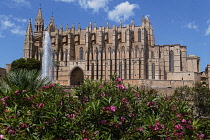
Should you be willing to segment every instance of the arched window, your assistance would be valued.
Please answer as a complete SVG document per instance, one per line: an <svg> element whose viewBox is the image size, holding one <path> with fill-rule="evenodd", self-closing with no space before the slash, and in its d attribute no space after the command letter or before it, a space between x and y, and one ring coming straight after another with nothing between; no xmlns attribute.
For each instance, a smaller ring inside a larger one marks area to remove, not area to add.
<svg viewBox="0 0 210 140"><path fill-rule="evenodd" d="M138 49L139 51L138 46L136 46L135 49L135 58L139 57L138 56Z"/></svg>
<svg viewBox="0 0 210 140"><path fill-rule="evenodd" d="M154 58L154 53L155 52L151 51L151 58Z"/></svg>
<svg viewBox="0 0 210 140"><path fill-rule="evenodd" d="M171 50L169 54L169 70L170 72L174 72L174 52Z"/></svg>
<svg viewBox="0 0 210 140"><path fill-rule="evenodd" d="M96 59L97 61L98 59L98 51L97 47L95 51Z"/></svg>
<svg viewBox="0 0 210 140"><path fill-rule="evenodd" d="M141 42L141 30L139 28L138 33L138 42Z"/></svg>
<svg viewBox="0 0 210 140"><path fill-rule="evenodd" d="M152 63L152 79L155 79L155 65L156 64Z"/></svg>
<svg viewBox="0 0 210 140"><path fill-rule="evenodd" d="M81 46L80 51L80 60L83 60L83 48Z"/></svg>
<svg viewBox="0 0 210 140"><path fill-rule="evenodd" d="M183 70L182 65L182 51L180 51L180 71L182 71Z"/></svg>

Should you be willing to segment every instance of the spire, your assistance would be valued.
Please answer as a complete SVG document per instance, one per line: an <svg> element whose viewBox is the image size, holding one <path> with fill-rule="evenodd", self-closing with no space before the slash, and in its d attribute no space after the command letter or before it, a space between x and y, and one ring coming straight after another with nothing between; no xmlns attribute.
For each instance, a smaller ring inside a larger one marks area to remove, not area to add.
<svg viewBox="0 0 210 140"><path fill-rule="evenodd" d="M122 20L120 20L120 25L118 26L122 27Z"/></svg>
<svg viewBox="0 0 210 140"><path fill-rule="evenodd" d="M109 24L107 20L106 24L106 28L109 28Z"/></svg>
<svg viewBox="0 0 210 140"><path fill-rule="evenodd" d="M135 26L135 23L133 18L132 21L132 25Z"/></svg>
<svg viewBox="0 0 210 140"><path fill-rule="evenodd" d="M35 32L43 31L44 29L44 21L42 17L42 12L41 8L39 8L37 17L35 23Z"/></svg>
<svg viewBox="0 0 210 140"><path fill-rule="evenodd" d="M81 30L81 26L79 22L78 26L78 30Z"/></svg>
<svg viewBox="0 0 210 140"><path fill-rule="evenodd" d="M39 8L38 13L36 20L43 20L42 16L42 12L41 8Z"/></svg>
<svg viewBox="0 0 210 140"><path fill-rule="evenodd" d="M31 35L33 32L32 33L32 28L31 19L29 19L28 25L26 33L27 35Z"/></svg>

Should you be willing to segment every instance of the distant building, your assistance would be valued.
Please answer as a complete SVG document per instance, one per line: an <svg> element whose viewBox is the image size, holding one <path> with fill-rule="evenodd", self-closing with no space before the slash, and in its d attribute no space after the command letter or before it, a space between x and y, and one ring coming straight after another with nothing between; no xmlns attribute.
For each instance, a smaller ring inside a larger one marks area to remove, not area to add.
<svg viewBox="0 0 210 140"><path fill-rule="evenodd" d="M2 68L0 68L0 78L4 76L6 73L6 69Z"/></svg>
<svg viewBox="0 0 210 140"><path fill-rule="evenodd" d="M119 26L114 26L110 28L108 21L105 27L102 26L98 27L90 22L88 26L82 30L79 24L76 30L74 23L71 27L66 26L64 31L62 24L58 30L54 23L54 17L51 17L49 25L44 30L44 21L41 9L39 9L35 23L34 33L32 30L32 23L29 21L24 44L24 58L34 58L42 61L44 31L49 31L52 40L53 56L56 63L55 68L55 78L56 82L66 85L77 85L86 78L97 80L101 79L106 80L110 80L110 75L116 74L124 80L124 82L133 85L146 86L154 88L157 87L177 87L185 85L193 86L196 82L200 82L200 58L196 56L192 55L187 56L187 51L186 46L182 46L178 44L166 45L156 45L152 26L149 19L146 17L142 17L142 25L140 26L135 25L134 21L129 25L123 26L121 21Z"/></svg>

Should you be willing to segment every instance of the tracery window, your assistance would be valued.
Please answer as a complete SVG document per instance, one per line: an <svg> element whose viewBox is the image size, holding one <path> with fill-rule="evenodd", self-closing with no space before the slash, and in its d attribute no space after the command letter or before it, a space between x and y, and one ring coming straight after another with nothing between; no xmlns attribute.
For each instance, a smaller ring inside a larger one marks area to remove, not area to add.
<svg viewBox="0 0 210 140"><path fill-rule="evenodd" d="M80 60L83 60L83 52L84 54L83 49L81 46L80 51Z"/></svg>
<svg viewBox="0 0 210 140"><path fill-rule="evenodd" d="M174 52L171 50L169 54L169 70L170 72L174 72Z"/></svg>

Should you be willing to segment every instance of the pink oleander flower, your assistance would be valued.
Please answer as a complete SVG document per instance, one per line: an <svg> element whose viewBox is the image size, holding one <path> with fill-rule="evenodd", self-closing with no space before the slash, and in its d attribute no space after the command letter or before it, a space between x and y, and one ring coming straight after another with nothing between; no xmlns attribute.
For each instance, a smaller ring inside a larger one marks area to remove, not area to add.
<svg viewBox="0 0 210 140"><path fill-rule="evenodd" d="M26 92L26 90L22 90L22 92Z"/></svg>
<svg viewBox="0 0 210 140"><path fill-rule="evenodd" d="M14 93L19 93L19 91L15 91Z"/></svg>
<svg viewBox="0 0 210 140"><path fill-rule="evenodd" d="M115 112L117 108L115 106L111 105L110 108L111 111Z"/></svg>
<svg viewBox="0 0 210 140"><path fill-rule="evenodd" d="M82 139L85 140L89 140L86 138Z"/></svg>
<svg viewBox="0 0 210 140"><path fill-rule="evenodd" d="M0 99L3 103L5 100L5 98L1 98L3 99Z"/></svg>
<svg viewBox="0 0 210 140"><path fill-rule="evenodd" d="M82 133L85 134L87 134L89 132L85 130L84 129Z"/></svg>
<svg viewBox="0 0 210 140"><path fill-rule="evenodd" d="M53 87L55 86L55 84L51 84L48 86Z"/></svg>
<svg viewBox="0 0 210 140"><path fill-rule="evenodd" d="M121 85L117 85L115 86L123 90L126 89L125 86Z"/></svg>
<svg viewBox="0 0 210 140"><path fill-rule="evenodd" d="M43 107L44 105L45 104L41 103L37 105L39 106L38 107L39 109Z"/></svg>
<svg viewBox="0 0 210 140"><path fill-rule="evenodd" d="M182 128L183 127L179 124L177 125L175 125L175 129L177 130L181 130Z"/></svg>
<svg viewBox="0 0 210 140"><path fill-rule="evenodd" d="M100 85L99 88L102 88L104 86Z"/></svg>
<svg viewBox="0 0 210 140"><path fill-rule="evenodd" d="M140 131L140 132L144 130L142 129L144 128L140 127L136 130L139 131Z"/></svg>
<svg viewBox="0 0 210 140"><path fill-rule="evenodd" d="M23 122L22 124L21 122L20 127L22 129L26 128L26 126Z"/></svg>
<svg viewBox="0 0 210 140"><path fill-rule="evenodd" d="M106 120L101 120L101 124L104 125L106 124Z"/></svg>
<svg viewBox="0 0 210 140"><path fill-rule="evenodd" d="M101 92L101 97L105 97L106 96L104 92L102 94Z"/></svg>
<svg viewBox="0 0 210 140"><path fill-rule="evenodd" d="M99 133L99 131L95 131L94 133L95 135Z"/></svg>
<svg viewBox="0 0 210 140"><path fill-rule="evenodd" d="M147 106L151 106L151 103L149 102L147 102Z"/></svg>
<svg viewBox="0 0 210 140"><path fill-rule="evenodd" d="M135 96L135 97L139 98L137 97L140 97L140 93L136 93Z"/></svg>
<svg viewBox="0 0 210 140"><path fill-rule="evenodd" d="M6 96L5 95L4 99L8 99L10 97Z"/></svg>
<svg viewBox="0 0 210 140"><path fill-rule="evenodd" d="M4 139L4 135L0 135L0 139Z"/></svg>
<svg viewBox="0 0 210 140"><path fill-rule="evenodd" d="M205 138L205 135L204 134L200 134L200 136L199 137L203 139Z"/></svg>
<svg viewBox="0 0 210 140"><path fill-rule="evenodd" d="M182 119L182 123L186 123L187 121L184 119Z"/></svg>
<svg viewBox="0 0 210 140"><path fill-rule="evenodd" d="M177 117L181 117L181 114L176 113L176 115Z"/></svg>
<svg viewBox="0 0 210 140"><path fill-rule="evenodd" d="M121 120L121 121L125 121L126 120L122 115Z"/></svg>
<svg viewBox="0 0 210 140"><path fill-rule="evenodd" d="M118 77L120 78L117 78L116 82L119 84L121 83L122 79L123 78Z"/></svg>

